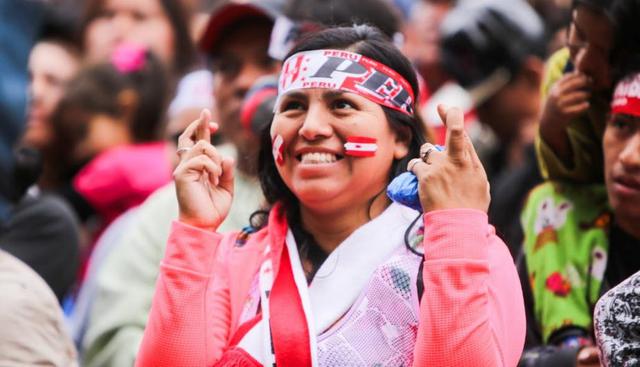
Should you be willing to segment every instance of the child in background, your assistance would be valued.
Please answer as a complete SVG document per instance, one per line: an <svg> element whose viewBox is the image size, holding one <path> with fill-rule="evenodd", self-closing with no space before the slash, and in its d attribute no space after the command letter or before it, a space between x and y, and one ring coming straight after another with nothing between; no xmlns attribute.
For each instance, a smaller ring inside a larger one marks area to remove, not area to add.
<svg viewBox="0 0 640 367"><path fill-rule="evenodd" d="M170 90L166 72L158 58L144 48L131 44L124 44L115 50L109 63L98 64L84 69L70 84L53 117L60 163L58 171L61 182L70 181L62 185L63 196L67 197L83 220L95 215L99 220L99 228L103 229L118 216L128 209L139 204L153 191L170 181L172 171L167 143L161 140L164 126L164 112Z"/></svg>
<svg viewBox="0 0 640 367"><path fill-rule="evenodd" d="M601 144L611 92L611 70L609 61L613 46L613 36L614 28L610 12L615 0L573 0L572 19L567 36L567 47L555 53L548 61L543 86L543 95L546 101L541 118L539 132L536 142L536 147L541 173L545 179L556 180L564 180L577 183L594 183L603 181L602 170L603 165Z"/></svg>

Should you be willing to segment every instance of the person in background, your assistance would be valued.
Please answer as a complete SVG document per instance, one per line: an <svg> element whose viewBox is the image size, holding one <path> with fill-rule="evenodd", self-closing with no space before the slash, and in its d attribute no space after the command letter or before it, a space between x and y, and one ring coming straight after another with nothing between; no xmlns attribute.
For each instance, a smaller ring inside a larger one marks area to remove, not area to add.
<svg viewBox="0 0 640 367"><path fill-rule="evenodd" d="M541 114L539 131L536 140L536 148L542 175L545 179L583 183L603 182L602 140L611 92L612 82L610 59L612 55L614 27L610 10L614 0L573 0L571 23L568 29L566 46L551 56L547 64L543 86L544 107Z"/></svg>
<svg viewBox="0 0 640 367"><path fill-rule="evenodd" d="M635 280L623 281L640 270L640 233L637 228L640 218L640 132L638 125L638 104L640 39L635 31L640 10L638 1L621 0L609 3L607 19L613 24L612 44L607 44L611 56L609 69L598 71L609 76L615 88L606 110L610 111L606 119L601 144L603 156L596 159L603 162L602 172L590 174L604 176L604 182L576 183L566 179L549 181L538 187L532 192L522 216L525 233L525 256L518 265L524 290L528 321L527 344L521 366L616 366L635 365L638 360L632 349L635 342L629 333L634 333L633 292L629 287ZM602 361L594 342L594 331L600 344ZM581 50L582 56L594 57L598 55L588 50ZM616 287L599 301L600 295Z"/></svg>
<svg viewBox="0 0 640 367"><path fill-rule="evenodd" d="M106 258L96 280L96 295L87 326L80 348L85 366L98 366L107 364L127 366L133 365L146 324L158 273L158 264L165 250L171 223L178 216L178 206L174 184L170 184L160 189L141 205L127 232ZM230 230L238 230L247 226L252 213L262 206L264 199L256 177L255 164L249 161L256 159L257 148L244 145L260 143L254 133L244 127L241 121L240 112L246 93L259 77L271 75L279 70L278 64L271 59L267 53L271 29L277 16L282 13L283 2L277 0L251 2L229 1L219 5L212 13L199 47L211 58L210 66L213 70L215 103L221 128L232 143L219 146L220 150L237 157L238 169L235 176L236 196L229 215L222 226ZM181 130L176 124L171 136Z"/></svg>
<svg viewBox="0 0 640 367"><path fill-rule="evenodd" d="M624 259L623 264L629 264L638 258L638 248L640 248L640 233L637 225L640 221L640 145L640 109L637 103L639 94L631 92L630 86L638 86L640 81L640 37L636 31L637 25L637 18L640 14L640 0L617 1L612 8L612 18L615 23L613 69L614 80L619 80L615 88L611 108L611 113L604 132L603 141L605 172L605 182L610 203L618 218L627 217L621 221L627 233L628 245L621 247L628 249L617 259ZM640 338L638 332L638 320L640 300L639 284L640 274L640 265L635 261L637 272L604 294L595 306L594 319L594 331L601 358L601 364L606 367L629 366L640 364ZM615 263L619 267L620 279L634 270L628 266L621 266Z"/></svg>
<svg viewBox="0 0 640 367"><path fill-rule="evenodd" d="M24 127L25 113L27 102L27 95L23 92L26 88L28 83L28 74L27 67L30 50L35 43L46 8L47 1L37 1L8 0L0 2L0 43L2 47L0 51L0 99L0 147L0 171L10 171L12 167L12 150ZM0 219L6 218L10 207L9 203L0 201Z"/></svg>
<svg viewBox="0 0 640 367"><path fill-rule="evenodd" d="M83 221L94 216L98 218L99 228L103 229L127 209L141 203L149 194L171 180L171 152L162 138L165 119L164 113L168 98L169 82L161 61L145 48L131 44L121 44L113 53L111 62L94 64L80 71L76 78L71 81L53 116L53 121L59 164L59 182L57 191L64 195L74 207ZM145 175L138 174L143 166Z"/></svg>
<svg viewBox="0 0 640 367"><path fill-rule="evenodd" d="M519 264L527 309L528 323L527 345L521 363L523 367L546 366L601 366L593 338L593 309L601 294L640 270L640 233L637 226L640 221L640 132L638 118L638 91L640 79L636 63L632 70L617 85L611 105L612 111L605 128L603 141L605 185L595 183L587 185L564 182L547 182L533 190L521 217L525 228L525 257ZM635 282L632 278L603 298L596 308L596 333L599 337L606 366L634 365L634 355L624 342L637 326L626 323L634 317L634 290L628 287Z"/></svg>
<svg viewBox="0 0 640 367"><path fill-rule="evenodd" d="M29 267L5 251L0 250L0 293L3 297L0 307L0 365L7 366L28 366L43 365L59 367L77 367L76 351L64 325L62 312L56 298L44 281Z"/></svg>
<svg viewBox="0 0 640 367"><path fill-rule="evenodd" d="M80 46L76 40L77 22L66 14L51 7L45 14L39 37L30 53L28 65L29 77L29 100L25 130L18 144L38 150L43 158L43 171L38 181L38 187L45 190L51 188L55 183L53 178L57 157L53 152L55 139L50 117L64 94L66 86L79 70L81 61Z"/></svg>
<svg viewBox="0 0 640 367"><path fill-rule="evenodd" d="M171 103L169 104L168 125L184 126L197 117L201 108L206 106L212 98L211 87L211 73L204 69L195 50L195 25L199 19L194 12L197 7L193 0L89 0L85 4L80 26L80 35L85 59L91 63L108 61L113 50L123 43L134 44L147 47L161 59L169 74ZM201 7L207 7L207 0L201 0Z"/></svg>
<svg viewBox="0 0 640 367"><path fill-rule="evenodd" d="M189 25L190 16L180 0L91 0L86 2L80 25L80 33L84 54L89 62L102 62L108 60L116 48L123 43L131 43L147 47L159 57L168 68L174 83L194 66L195 51L190 32Z"/></svg>
<svg viewBox="0 0 640 367"><path fill-rule="evenodd" d="M543 59L546 48L545 30L542 21L529 4L522 0L508 1L488 1L462 3L452 10L443 21L441 32L442 65L456 81L470 92L480 124L473 124L469 133L488 175L493 197L489 213L490 221L508 245L514 258L519 252L522 239L522 230L516 213L520 212L528 191L541 180L534 154L533 142L540 106L540 87L543 71Z"/></svg>
<svg viewBox="0 0 640 367"><path fill-rule="evenodd" d="M11 203L11 209L8 217L0 221L0 248L30 266L47 284L61 304L65 296L71 291L76 278L80 255L79 223L77 218L66 202L59 197L34 190L27 192L36 181L41 173L42 166L40 154L32 148L22 147L14 151L14 165L12 171L6 172L0 171L0 197Z"/></svg>
<svg viewBox="0 0 640 367"><path fill-rule="evenodd" d="M445 17L456 5L456 0L450 0L446 1L438 0L420 0L414 2L409 17L404 25L404 31L406 35L405 42L402 48L403 52L413 63L425 82L430 95L438 91L450 78L445 71L441 62L440 48L439 44L440 36L440 26Z"/></svg>

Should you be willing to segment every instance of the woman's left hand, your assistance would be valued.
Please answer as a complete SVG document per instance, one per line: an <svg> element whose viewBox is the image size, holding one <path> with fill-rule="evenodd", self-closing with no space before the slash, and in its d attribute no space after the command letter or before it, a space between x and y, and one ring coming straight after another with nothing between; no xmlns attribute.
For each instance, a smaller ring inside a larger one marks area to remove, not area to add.
<svg viewBox="0 0 640 367"><path fill-rule="evenodd" d="M435 210L463 208L470 208L487 212L490 202L489 185L485 171L464 128L464 119L462 111L458 108L449 108L439 104L438 111L447 128L446 147L445 151L439 152L430 142L421 147L422 157L413 159L408 163L408 169L418 177L420 202L425 213Z"/></svg>

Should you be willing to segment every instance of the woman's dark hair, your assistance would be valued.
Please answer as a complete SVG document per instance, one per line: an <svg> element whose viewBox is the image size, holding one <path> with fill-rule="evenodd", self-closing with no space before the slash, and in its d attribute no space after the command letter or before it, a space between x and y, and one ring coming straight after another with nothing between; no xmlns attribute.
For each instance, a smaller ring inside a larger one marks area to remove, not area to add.
<svg viewBox="0 0 640 367"><path fill-rule="evenodd" d="M80 56L80 43L78 39L78 20L76 14L67 6L62 6L46 5L42 21L37 38L37 42L51 42L56 43L63 47L69 52L76 56Z"/></svg>
<svg viewBox="0 0 640 367"><path fill-rule="evenodd" d="M640 71L640 34L637 30L637 23L640 16L640 0L615 0L611 10L614 27L614 43L611 63L615 82L620 79L633 73Z"/></svg>
<svg viewBox="0 0 640 367"><path fill-rule="evenodd" d="M196 50L190 35L189 26L189 15L187 11L180 0L157 0L168 18L173 30L174 38L174 53L172 69L174 76L179 76L189 71L193 66L196 59ZM83 48L86 47L86 31L91 22L100 16L104 10L105 0L87 0L81 20L79 29Z"/></svg>
<svg viewBox="0 0 640 367"><path fill-rule="evenodd" d="M295 21L305 21L317 23L324 26L331 27L341 26L348 27L357 24L368 24L376 27L382 31L389 39L393 39L394 35L400 31L401 23L401 16L398 10L386 0L295 0L288 1L283 13L289 18Z"/></svg>
<svg viewBox="0 0 640 367"><path fill-rule="evenodd" d="M411 85L414 95L418 95L419 88L416 74L411 64L391 42L378 29L368 26L361 25L352 27L333 28L309 35L302 39L287 57L299 52L322 49L342 49L357 53L384 64L397 72ZM319 265L324 257L311 235L306 232L300 223L299 208L299 201L282 180L275 165L271 147L270 126L266 126L261 135L261 147L259 156L258 173L263 191L270 206L279 201L283 204L289 224L300 247L300 257L310 259L314 265ZM425 141L425 133L423 124L417 113L410 116L387 107L383 106L383 110L392 129L401 139L409 143L409 151L405 158L394 160L389 175L389 181L404 171L410 159L419 156L420 147Z"/></svg>
<svg viewBox="0 0 640 367"><path fill-rule="evenodd" d="M148 142L161 139L165 121L164 115L170 91L166 69L160 59L151 52L146 50L144 64L138 71L121 72L111 63L103 63L91 65L81 70L75 78L70 81L63 96L52 115L51 122L55 138L53 150L60 158L61 167L68 167L73 164L72 151L86 135L88 123L93 116L102 115L127 120L133 142ZM135 98L131 106L123 106L123 92L134 92Z"/></svg>

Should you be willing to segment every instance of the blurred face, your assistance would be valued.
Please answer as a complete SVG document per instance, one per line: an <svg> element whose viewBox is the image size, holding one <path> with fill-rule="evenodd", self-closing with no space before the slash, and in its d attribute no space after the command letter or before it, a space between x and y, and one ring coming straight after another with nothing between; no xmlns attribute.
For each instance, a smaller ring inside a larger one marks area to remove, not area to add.
<svg viewBox="0 0 640 367"><path fill-rule="evenodd" d="M52 131L49 121L50 117L64 93L65 86L75 75L79 67L79 61L78 57L60 44L52 42L40 42L32 49L29 59L28 67L30 79L29 88L30 97L28 111L28 118L25 132L22 139L25 144L40 149L45 148L51 140Z"/></svg>
<svg viewBox="0 0 640 367"><path fill-rule="evenodd" d="M283 180L304 207L324 212L333 212L356 205L365 205L386 187L390 170L393 160L404 157L408 151L407 144L400 141L391 129L381 106L359 95L330 89L304 89L292 91L281 97L271 128L271 138L283 137L282 161L276 165ZM356 157L345 155L344 145L349 137L356 136L376 138L378 147L375 155L370 157Z"/></svg>
<svg viewBox="0 0 640 367"><path fill-rule="evenodd" d="M133 43L147 46L169 66L173 63L175 44L175 38L171 24L159 0L104 0L102 10L89 24L84 37L85 47L88 59L95 62L107 60L115 48L122 43Z"/></svg>
<svg viewBox="0 0 640 367"><path fill-rule="evenodd" d="M640 118L621 114L616 114L610 118L605 129L603 141L605 172L605 179L609 200L615 214L616 220L623 229L639 238L640 238L640 199Z"/></svg>
<svg viewBox="0 0 640 367"><path fill-rule="evenodd" d="M440 66L440 48L439 50L440 25L452 6L450 3L436 3L417 1L412 9L411 18L406 27L406 41L403 47L403 53L412 61L433 92L446 78Z"/></svg>
<svg viewBox="0 0 640 367"><path fill-rule="evenodd" d="M502 142L511 142L517 139L524 140L525 143L531 142L532 137L528 132L537 125L541 103L540 90L540 85L543 69L543 61L532 57L524 62L521 72L509 83L482 105L476 109L480 120L490 126Z"/></svg>
<svg viewBox="0 0 640 367"><path fill-rule="evenodd" d="M84 161L91 158L104 151L120 146L131 143L132 140L128 128L128 122L123 119L103 114L99 114L90 118L87 122L87 131L86 135L77 145L74 150L73 157L76 162Z"/></svg>
<svg viewBox="0 0 640 367"><path fill-rule="evenodd" d="M223 135L241 149L248 149L247 143L256 146L256 142L250 139L251 134L243 129L240 120L240 110L245 94L257 79L263 76L277 73L280 65L269 57L267 52L269 43L271 27L269 23L265 22L239 27L230 32L219 44L216 55L212 58L212 70L214 74L214 94L220 121L220 130Z"/></svg>
<svg viewBox="0 0 640 367"><path fill-rule="evenodd" d="M611 81L609 61L613 39L613 27L607 17L603 14L596 12L585 6L578 6L573 13L573 19L570 25L567 38L567 42L570 52L570 56L576 70L589 76L593 79L593 91L599 91L606 90L611 87Z"/></svg>

